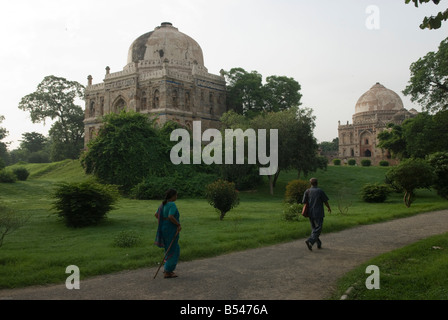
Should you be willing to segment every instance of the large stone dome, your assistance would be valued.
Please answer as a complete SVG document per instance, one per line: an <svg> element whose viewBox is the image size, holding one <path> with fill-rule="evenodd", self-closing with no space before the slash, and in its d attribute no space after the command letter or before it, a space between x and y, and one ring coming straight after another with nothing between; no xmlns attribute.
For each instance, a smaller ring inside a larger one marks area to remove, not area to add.
<svg viewBox="0 0 448 320"><path fill-rule="evenodd" d="M196 41L187 35L180 32L169 22L164 22L152 31L145 34L136 39L129 48L127 64L135 63L141 61L147 61L157 63L163 62L167 60L171 62L177 62L184 65L197 64L204 67L204 62L202 49Z"/></svg>
<svg viewBox="0 0 448 320"><path fill-rule="evenodd" d="M385 87L379 83L376 83L373 87L361 96L356 104L355 109L355 113L371 112L380 111L391 111L395 110L397 111L402 110L404 106L402 101L398 94L391 90Z"/></svg>

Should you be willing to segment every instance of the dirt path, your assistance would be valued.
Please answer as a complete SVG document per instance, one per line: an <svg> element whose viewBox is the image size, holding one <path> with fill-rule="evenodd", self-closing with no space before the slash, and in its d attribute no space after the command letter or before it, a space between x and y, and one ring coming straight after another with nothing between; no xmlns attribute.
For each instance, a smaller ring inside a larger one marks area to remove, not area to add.
<svg viewBox="0 0 448 320"><path fill-rule="evenodd" d="M420 214L412 217L377 224L357 227L339 232L326 234L324 225L324 233L321 237L324 246L320 251L315 247L311 253L305 246L304 239L277 245L219 256L212 258L180 263L177 268L178 278L165 280L161 271L154 281L153 277L158 268L148 268L96 277L80 281L80 290L67 290L65 284L9 290L0 290L0 299L13 300L143 300L167 299L172 300L319 300L327 298L334 288L337 279L360 264L375 256L404 246L433 235L448 232L448 210Z"/></svg>

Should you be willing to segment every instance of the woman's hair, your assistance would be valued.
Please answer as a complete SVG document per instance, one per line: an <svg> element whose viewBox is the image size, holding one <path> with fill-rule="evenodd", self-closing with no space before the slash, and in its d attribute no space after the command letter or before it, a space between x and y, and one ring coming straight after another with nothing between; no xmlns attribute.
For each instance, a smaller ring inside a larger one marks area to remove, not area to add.
<svg viewBox="0 0 448 320"><path fill-rule="evenodd" d="M163 205L165 205L168 201L168 200L177 194L177 191L174 189L168 189L165 194L165 200L164 198Z"/></svg>

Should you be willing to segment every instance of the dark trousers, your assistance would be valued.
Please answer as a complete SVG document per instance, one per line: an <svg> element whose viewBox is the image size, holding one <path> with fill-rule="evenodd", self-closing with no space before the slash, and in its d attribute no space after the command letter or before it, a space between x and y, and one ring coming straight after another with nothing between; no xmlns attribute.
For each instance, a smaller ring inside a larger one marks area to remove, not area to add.
<svg viewBox="0 0 448 320"><path fill-rule="evenodd" d="M309 219L310 221L312 231L310 237L308 238L308 242L312 245L317 242L318 246L322 245L321 244L319 237L322 231L324 217L321 218L311 218Z"/></svg>

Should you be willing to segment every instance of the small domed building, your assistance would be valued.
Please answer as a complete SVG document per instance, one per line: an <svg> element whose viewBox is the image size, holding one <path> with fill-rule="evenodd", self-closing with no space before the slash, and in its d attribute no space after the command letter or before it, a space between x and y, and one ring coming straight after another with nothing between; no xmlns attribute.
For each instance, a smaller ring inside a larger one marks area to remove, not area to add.
<svg viewBox="0 0 448 320"><path fill-rule="evenodd" d="M219 118L226 110L226 88L225 79L222 72L218 75L210 74L204 64L204 59L202 49L196 41L187 35L182 33L169 22L164 22L152 31L144 34L136 39L129 48L127 63L122 71L111 73L107 66L104 81L95 85L91 76L88 77L88 84L85 91L85 147L101 126L101 116L113 112L117 113L124 109L144 113L157 115L160 125L169 120L177 122L183 126L192 129L192 121L201 121L203 131L208 128L219 128Z"/></svg>
<svg viewBox="0 0 448 320"><path fill-rule="evenodd" d="M409 110L405 109L402 101L398 94L377 82L373 87L361 96L358 100L355 106L355 113L352 118L352 125L347 120L347 124L341 125L340 120L338 126L339 148L339 158L345 162L350 159L355 159L359 166L361 159L369 159L372 165L377 165L380 161L385 160L393 162L388 152L377 147L378 141L377 137L379 133L385 129L389 123L400 124L405 120L416 116L419 113L414 109Z"/></svg>

